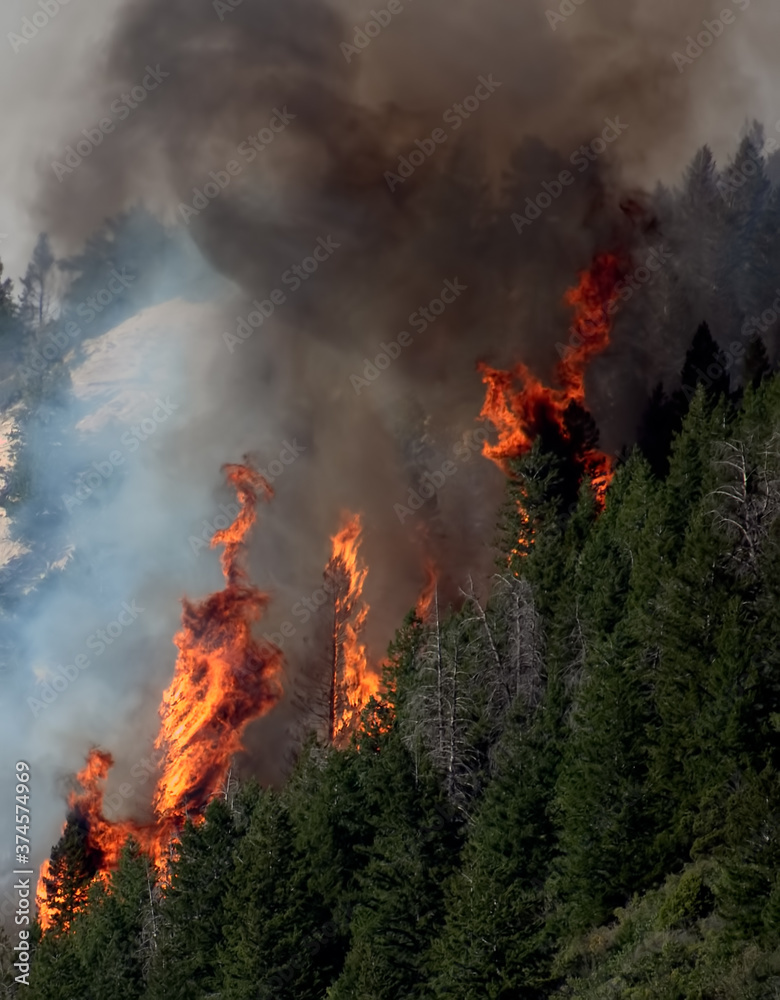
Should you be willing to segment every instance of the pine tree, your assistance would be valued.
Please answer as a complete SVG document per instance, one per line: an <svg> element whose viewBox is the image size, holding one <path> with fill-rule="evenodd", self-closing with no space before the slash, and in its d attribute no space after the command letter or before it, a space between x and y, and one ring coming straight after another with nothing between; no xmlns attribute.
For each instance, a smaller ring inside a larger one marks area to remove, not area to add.
<svg viewBox="0 0 780 1000"><path fill-rule="evenodd" d="M581 470L564 469L564 461L548 450L537 440L530 452L514 463L508 490L508 500L501 522L501 548L511 554L507 565L511 572L522 576L530 582L540 609L544 615L554 606L564 581L565 550L561 544L565 527L565 512L576 508Z"/></svg>
<svg viewBox="0 0 780 1000"><path fill-rule="evenodd" d="M13 297L13 281L9 278L3 279L4 265L0 260L0 319L7 320L17 315L18 309Z"/></svg>
<svg viewBox="0 0 780 1000"><path fill-rule="evenodd" d="M225 910L226 932L221 961L224 972L224 984L221 995L230 1000L286 1000L301 996L321 996L343 962L343 943L320 897L308 889L305 875L306 867L295 846L295 833L284 797L272 791L255 793L248 824L236 847L236 862Z"/></svg>
<svg viewBox="0 0 780 1000"><path fill-rule="evenodd" d="M433 990L438 1000L475 1000L510 997L540 998L548 995L545 988L554 941L546 934L546 879L557 848L550 807L559 761L559 747L545 715L551 709L544 704L532 720L518 716L506 733L497 752L498 769L471 827L463 853L463 863L448 882L446 924L434 948Z"/></svg>
<svg viewBox="0 0 780 1000"><path fill-rule="evenodd" d="M318 908L327 912L337 928L339 937L348 933L350 917L358 895L357 877L367 862L367 855L374 837L374 829L363 786L363 774L359 756L352 748L339 751L325 749L312 740L304 749L289 783L286 797L295 833L295 844L310 892Z"/></svg>
<svg viewBox="0 0 780 1000"><path fill-rule="evenodd" d="M50 318L53 292L55 258L50 246L48 234L40 233L24 278L21 283L23 289L20 301L20 312L24 320L37 331L43 328Z"/></svg>
<svg viewBox="0 0 780 1000"><path fill-rule="evenodd" d="M341 976L327 994L330 1000L392 1000L400 996L411 998L426 996L430 962L429 949L439 933L444 912L443 885L457 857L456 830L443 797L430 773L416 773L395 729L384 736L379 754L365 755L367 798L375 834L367 865L358 877L359 892L352 921L351 945Z"/></svg>
<svg viewBox="0 0 780 1000"><path fill-rule="evenodd" d="M53 848L43 883L48 912L55 931L60 932L68 927L76 915L86 904L90 885L100 867L102 859L100 852L90 846L88 835L88 830L82 818L76 814L69 817L60 840Z"/></svg>
<svg viewBox="0 0 780 1000"><path fill-rule="evenodd" d="M0 927L0 997L4 1000L11 1000L17 994L18 986L15 980L20 971L14 968L14 962L18 961L17 954L13 949L13 945L4 927Z"/></svg>
<svg viewBox="0 0 780 1000"><path fill-rule="evenodd" d="M658 795L673 803L671 823L659 835L680 860L687 860L690 850L698 851L715 842L719 834L717 819L714 825L705 813L724 792L724 783L729 776L728 730L722 733L725 744L720 746L717 728L726 723L722 717L714 728L710 720L721 710L739 710L739 706L722 705L722 687L731 688L745 665L733 643L744 627L737 608L729 600L726 576L727 543L713 531L712 516L699 509L689 528L674 577L667 580L658 602L658 628L661 634L661 652L655 678L655 698L660 721L658 745L652 749L652 778Z"/></svg>
<svg viewBox="0 0 780 1000"><path fill-rule="evenodd" d="M661 549L658 555L673 564L679 557L686 532L694 511L704 492L705 481L711 462L713 427L725 423L725 413L722 409L712 410L704 388L700 387L695 394L680 432L673 441L668 475L658 502L658 509L661 522L658 526Z"/></svg>
<svg viewBox="0 0 780 1000"><path fill-rule="evenodd" d="M729 268L729 284L732 289L737 312L735 320L758 314L765 308L765 290L773 287L774 278L772 245L777 241L776 235L763 224L770 201L771 186L766 174L764 154L765 139L763 126L753 122L741 142L733 159L724 172L721 189L728 209L731 240L724 247L724 266Z"/></svg>
<svg viewBox="0 0 780 1000"><path fill-rule="evenodd" d="M117 870L112 872L107 882L98 881L91 889L87 907L78 916L73 926L74 947L82 968L89 971L89 1000L139 1000L145 992L145 975L154 943L154 923L153 874L150 860L141 853L137 844L130 842L123 850Z"/></svg>
<svg viewBox="0 0 780 1000"><path fill-rule="evenodd" d="M229 930L226 926L226 909L234 866L235 829L230 809L222 799L215 799L208 807L203 821L196 826L189 822L182 832L177 855L171 865L170 880L162 901L156 949L149 973L148 999L196 1000L212 995L221 988L222 972L219 956Z"/></svg>
<svg viewBox="0 0 780 1000"><path fill-rule="evenodd" d="M743 384L757 390L762 382L771 373L771 366L764 341L759 334L754 334L749 338L743 362L742 377Z"/></svg>
<svg viewBox="0 0 780 1000"><path fill-rule="evenodd" d="M700 323L686 356L681 375L682 388L676 397L682 414L686 413L697 386L703 386L707 399L714 403L722 396L729 396L730 382L727 359L712 337L707 323Z"/></svg>
<svg viewBox="0 0 780 1000"><path fill-rule="evenodd" d="M556 789L562 851L555 881L564 910L563 922L577 929L602 921L615 906L624 903L654 872L649 857L653 840L653 806L647 785L646 730L653 715L644 651L637 643L629 620L633 573L641 559L643 530L655 494L649 468L637 454L615 476L607 507L583 551L578 571L577 601L584 647L582 675L575 689L571 728Z"/></svg>
<svg viewBox="0 0 780 1000"><path fill-rule="evenodd" d="M680 415L674 401L668 397L663 388L663 384L659 382L653 391L640 421L637 433L637 443L653 472L659 478L664 478L668 472L671 444L674 436L680 429Z"/></svg>
<svg viewBox="0 0 780 1000"><path fill-rule="evenodd" d="M63 997L80 997L90 1000L90 970L84 968L78 956L74 937L66 932L55 933L47 932L42 938L38 937L32 957L29 994L32 1000L63 1000Z"/></svg>

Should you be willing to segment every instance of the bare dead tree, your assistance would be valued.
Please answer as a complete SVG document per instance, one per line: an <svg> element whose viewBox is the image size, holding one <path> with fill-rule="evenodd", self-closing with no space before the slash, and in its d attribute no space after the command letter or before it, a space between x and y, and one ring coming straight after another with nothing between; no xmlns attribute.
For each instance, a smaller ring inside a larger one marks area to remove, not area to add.
<svg viewBox="0 0 780 1000"><path fill-rule="evenodd" d="M764 444L759 444L752 438L722 442L713 461L720 481L718 486L708 495L712 502L710 510L717 522L734 541L732 557L742 573L757 573L765 541L773 524L780 513L780 432L775 431Z"/></svg>
<svg viewBox="0 0 780 1000"><path fill-rule="evenodd" d="M17 959L10 939L5 929L0 926L0 997L10 999L18 996L15 981L15 972L13 964Z"/></svg>
<svg viewBox="0 0 780 1000"><path fill-rule="evenodd" d="M568 644L567 648L570 652L565 666L565 682L567 689L571 691L579 687L584 674L589 645L580 613L579 598L576 598L574 608L574 621L568 636Z"/></svg>
<svg viewBox="0 0 780 1000"><path fill-rule="evenodd" d="M233 775L233 766L232 763L224 779L220 784L219 789L219 793L226 803L231 811L234 812L234 804L235 798L239 785L238 779Z"/></svg>
<svg viewBox="0 0 780 1000"><path fill-rule="evenodd" d="M474 594L473 579L469 576L468 590L466 591L461 588L460 593L465 598L467 603L475 610L476 616L482 625L488 648L490 655L490 659L494 668L496 675L500 675L502 671L502 663L496 645L491 627L487 620L486 613L479 600Z"/></svg>
<svg viewBox="0 0 780 1000"><path fill-rule="evenodd" d="M145 858L147 892L148 901L144 908L142 923L140 946L142 957L142 963L144 978L148 977L151 964L158 945L159 919L159 910L161 898L161 888L153 876L150 858Z"/></svg>
<svg viewBox="0 0 780 1000"><path fill-rule="evenodd" d="M505 619L506 625L501 630L505 632L506 662L503 690L505 710L521 697L527 707L533 709L538 705L542 694L543 661L544 645L541 618L536 608L532 587L527 580L510 575L495 578L494 599L497 617Z"/></svg>
<svg viewBox="0 0 780 1000"><path fill-rule="evenodd" d="M467 787L475 756L467 738L468 721L474 713L475 705L466 675L464 661L468 646L464 642L462 624L442 628L438 591L433 598L430 621L425 636L414 657L416 679L413 693L401 720L402 737L413 758L416 777L424 754L442 778L445 790L451 801L462 808L467 798Z"/></svg>
<svg viewBox="0 0 780 1000"><path fill-rule="evenodd" d="M543 648L541 622L535 607L531 585L525 580L512 575L499 575L494 577L491 598L484 606L474 592L473 584L470 579L468 591L461 591L474 616L472 620L478 622L486 644L485 667L482 678L487 694L488 713L497 737L503 727L508 711L522 698L527 708L534 709L540 700L542 687Z"/></svg>

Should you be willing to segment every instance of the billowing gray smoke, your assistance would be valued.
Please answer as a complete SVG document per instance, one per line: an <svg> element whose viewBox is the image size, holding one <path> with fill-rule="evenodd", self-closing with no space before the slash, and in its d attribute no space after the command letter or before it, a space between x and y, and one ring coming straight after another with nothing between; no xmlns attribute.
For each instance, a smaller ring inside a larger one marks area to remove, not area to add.
<svg viewBox="0 0 780 1000"><path fill-rule="evenodd" d="M722 6L589 0L552 5L472 0L394 3L379 11L370 2L306 0L201 4L143 0L125 5L106 53L100 105L109 113L116 95L151 89L74 171L49 171L40 203L44 227L71 239L85 236L106 217L144 197L171 221L187 226L212 265L235 282L241 293L225 315L223 332L235 335L254 298L276 314L230 357L230 343L204 389L233 428L239 409L269 419L268 384L282 397L273 417L310 439L308 460L319 486L318 511L332 523L330 480L367 483L374 478L368 454L384 454L374 420L382 426L395 452L399 438L412 439L409 421L433 421L429 430L439 442L444 428L466 429L478 410L480 387L473 370L478 355L505 366L522 357L547 370L567 326L560 295L595 249L636 243L636 218L619 207L626 190L675 172L701 141L732 140L747 111L763 112L759 89L735 61L770 29L773 14L740 0L726 26L719 21ZM347 376L409 325L409 316L437 296L448 278L468 288L370 390L352 386ZM526 198L551 204L540 224L512 225L506 197L522 208ZM334 249L314 274L291 275L325 240ZM593 405L622 407L614 385ZM600 412L612 447L626 436ZM337 454L353 454L360 469L341 467ZM556 179L568 167L575 182L564 189ZM276 307L269 297L276 288L286 301Z"/></svg>
<svg viewBox="0 0 780 1000"><path fill-rule="evenodd" d="M99 679L83 676L69 706L65 696L33 722L42 795L60 766L73 769L91 739L108 742L128 773L145 756L159 694L172 670L178 597L219 586L216 559L192 543L233 499L219 489L219 466L249 452L272 479L277 499L262 515L253 550L254 578L275 593L268 634L288 623L289 688L311 652L303 609L316 591L344 509L364 516L370 649L378 663L390 634L420 592L426 555L440 567L446 592L488 572L502 475L478 455L482 388L475 364L482 359L504 368L522 359L548 378L568 328L562 294L598 249L636 255L663 240L639 190L659 177L672 177L701 141L731 143L746 113L776 117L762 102L769 64L752 61L749 80L738 73L736 54L756 52L775 15L741 0L732 21L702 50L693 39L724 5L590 0L544 4L502 0L406 0L326 3L321 0L137 0L123 5L90 86L83 125L61 138L43 166L35 219L62 250L75 247L107 218L142 202L167 223L186 231L223 282L218 300L191 317L183 305L172 366L161 346L141 368L166 369L163 381L178 407L134 473L124 476L97 519L75 512L72 531L82 565L82 590L56 586L27 632L35 635L36 662L63 663L82 651L85 637L127 600L149 609L119 651L103 651ZM638 357L619 323L613 353L594 365L590 394L606 448L616 449L633 434L637 389L648 390L670 362L657 343L643 343L638 376L627 377L620 357ZM252 740L265 778L278 777L290 712L283 710L261 724ZM43 812L38 850L47 851L62 811ZM89 454L112 451L108 434Z"/></svg>

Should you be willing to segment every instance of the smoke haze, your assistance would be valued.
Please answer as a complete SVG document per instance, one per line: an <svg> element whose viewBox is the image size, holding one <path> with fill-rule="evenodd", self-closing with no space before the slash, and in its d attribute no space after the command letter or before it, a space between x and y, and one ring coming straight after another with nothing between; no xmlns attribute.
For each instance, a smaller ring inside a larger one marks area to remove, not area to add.
<svg viewBox="0 0 780 1000"><path fill-rule="evenodd" d="M679 172L701 142L730 150L747 118L780 118L773 99L778 10L755 0L681 73L672 58L724 4L587 0L552 24L544 4L483 0L401 0L402 8L362 50L347 50L380 3L244 0L228 13L187 0L102 4L98 21L85 0L74 0L0 68L0 81L12 95L3 203L16 228L10 260L21 271L38 230L46 230L60 254L73 253L105 220L141 204L192 243L193 274L212 273L201 300L153 305L137 320L138 342L117 333L106 365L119 375L84 370L74 382L101 386L102 397L78 396L62 454L44 457L47 488L60 502L76 455L84 468L105 460L135 421L153 420L156 428L101 490L102 503L69 510L67 540L74 552L61 584L55 575L23 624L20 663L4 711L3 758L30 757L37 791L37 860L47 853L63 819L57 780L79 766L90 741L109 746L122 776L149 751L160 692L170 679L182 592L195 598L221 585L217 556L198 544L232 496L221 487L220 465L249 453L274 481L275 501L260 512L250 559L255 581L273 593L267 633L291 620L295 633L284 646L290 692L304 673L313 634L294 609L317 590L343 510L363 513L369 613L367 639L374 664L423 585L426 556L438 565L445 595L454 599L470 573L482 580L492 571L492 534L504 479L473 445L483 393L476 362L507 368L521 359L549 379L569 322L561 297L596 250L619 246L629 257L664 239L643 212L644 190L679 179ZM612 351L595 364L589 388L605 449L615 452L633 436L638 378L630 329L618 322ZM54 703L34 718L26 706L36 682L86 650L88 638L134 599L145 612ZM540 220L518 233L501 201L509 185L519 205L568 168L578 147L601 137L608 121L624 126ZM248 735L255 768L263 780L279 780L295 712L290 699ZM400 518L397 508L449 459L458 469L418 513ZM647 343L640 388L645 391L676 362L664 345ZM53 168L105 116L115 125L75 168ZM406 179L398 165L438 128L447 136ZM365 367L404 331L412 337L386 369L367 379ZM2 14L4 32L13 32L37 7L20 1ZM259 301L274 311L246 340L237 333ZM134 109L121 96L144 84L151 70L160 78ZM180 293L165 269L156 281L156 302ZM420 310L438 298L446 308L421 330ZM466 117L451 110L479 90L478 107ZM202 194L214 174L228 178L214 197ZM152 416L162 397L176 406L163 421ZM454 285L459 295L449 304L441 293ZM129 808L144 807L141 788ZM78 423L98 411L98 425Z"/></svg>

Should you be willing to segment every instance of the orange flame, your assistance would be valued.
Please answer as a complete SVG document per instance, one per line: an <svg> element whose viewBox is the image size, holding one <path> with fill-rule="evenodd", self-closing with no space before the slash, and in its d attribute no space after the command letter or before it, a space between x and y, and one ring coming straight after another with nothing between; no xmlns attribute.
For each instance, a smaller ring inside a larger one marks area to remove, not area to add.
<svg viewBox="0 0 780 1000"><path fill-rule="evenodd" d="M108 871L116 868L124 845L130 835L148 850L153 846L154 830L129 821L112 822L103 816L104 782L113 763L112 755L102 750L91 748L84 767L76 776L76 783L80 790L72 790L68 798L68 815L84 824L88 832L88 848L97 865L96 878L105 878ZM50 928L65 901L63 889L52 876L50 861L46 859L40 870L36 894L39 919L44 930ZM86 903L88 885L85 885L76 898L77 910Z"/></svg>
<svg viewBox="0 0 780 1000"><path fill-rule="evenodd" d="M432 609L438 583L438 572L436 567L432 560L428 558L425 563L424 569L426 580L415 607L415 615L422 622L427 621Z"/></svg>
<svg viewBox="0 0 780 1000"><path fill-rule="evenodd" d="M42 864L40 869L36 891L36 902L38 914L38 919L44 931L49 929L54 925L55 915L65 903L61 887L56 882L52 883L51 864L50 860L46 859Z"/></svg>
<svg viewBox="0 0 780 1000"><path fill-rule="evenodd" d="M517 508L519 520L520 534L517 540L517 546L512 550L511 555L517 558L522 559L528 556L535 541L532 520L526 505L527 497L525 490L521 488L520 495L517 500ZM515 576L520 576L516 572Z"/></svg>
<svg viewBox="0 0 780 1000"><path fill-rule="evenodd" d="M221 561L226 587L199 603L183 600L182 629L173 639L179 650L173 681L164 694L160 709L161 725L155 746L163 751L162 772L153 796L155 822L145 827L130 820L113 822L103 815L103 784L114 761L106 751L93 749L76 779L82 791L70 795L68 812L86 825L89 851L99 859L97 878L116 868L125 840L131 835L161 868L167 846L189 815L197 819L228 773L231 757L242 748L242 734L248 723L268 711L281 696L278 679L283 655L274 647L258 645L251 630L268 604L268 597L250 582L244 563L247 535L255 522L258 497L272 498L272 489L258 473L244 465L226 465L224 471L237 492L241 510L232 525L214 535L210 546L223 545ZM38 915L44 930L51 926L54 912L62 901L62 889L52 882L50 862L44 862L38 884Z"/></svg>
<svg viewBox="0 0 780 1000"><path fill-rule="evenodd" d="M573 403L584 407L585 397L584 377L588 363L608 346L611 329L611 315L617 299L623 267L617 256L604 253L595 257L589 270L580 273L578 285L565 292L565 301L574 311L571 333L571 345L555 369L560 388L545 387L522 362L510 371L500 371L482 363L478 366L487 389L480 418L491 422L498 432L496 444L484 443L483 453L507 473L509 461L529 451L541 428L550 425L556 427L564 440L568 440L567 412ZM611 457L596 449L589 449L579 457L583 472L592 479L597 498L601 503L612 476Z"/></svg>
<svg viewBox="0 0 780 1000"><path fill-rule="evenodd" d="M334 619L329 705L328 737L331 743L343 745L355 729L362 709L379 690L379 676L369 672L365 645L360 640L369 609L362 597L363 588L368 572L359 555L362 526L360 515L345 515L343 527L332 539L332 554L325 571L325 577L334 591Z"/></svg>
<svg viewBox="0 0 780 1000"><path fill-rule="evenodd" d="M162 725L154 746L164 751L162 772L152 799L156 813L178 830L190 812L200 813L228 771L231 757L242 749L242 735L247 723L268 711L278 700L281 693L277 678L282 664L282 652L267 645L261 647L252 635L252 624L261 618L270 598L250 583L244 564L245 538L256 520L256 505L260 494L270 500L273 491L260 474L243 465L228 465L224 470L237 491L241 511L232 525L214 535L210 546L224 545L221 563L227 587L196 604L183 600L182 630L174 637L179 650L173 681L164 694L160 711Z"/></svg>

